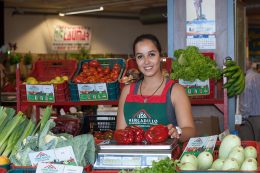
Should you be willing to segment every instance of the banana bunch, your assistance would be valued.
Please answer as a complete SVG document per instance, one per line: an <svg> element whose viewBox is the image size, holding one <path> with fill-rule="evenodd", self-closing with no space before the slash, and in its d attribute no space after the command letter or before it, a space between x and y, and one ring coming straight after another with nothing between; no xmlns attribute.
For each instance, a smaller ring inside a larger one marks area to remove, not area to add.
<svg viewBox="0 0 260 173"><path fill-rule="evenodd" d="M223 87L226 88L227 88L227 93L228 97L232 97L236 95L240 95L243 91L245 87L245 76L243 71L240 66L236 64L237 63L233 61L231 57L226 57L225 64L226 68L223 69L223 73L226 78L227 78L227 82L225 83Z"/></svg>

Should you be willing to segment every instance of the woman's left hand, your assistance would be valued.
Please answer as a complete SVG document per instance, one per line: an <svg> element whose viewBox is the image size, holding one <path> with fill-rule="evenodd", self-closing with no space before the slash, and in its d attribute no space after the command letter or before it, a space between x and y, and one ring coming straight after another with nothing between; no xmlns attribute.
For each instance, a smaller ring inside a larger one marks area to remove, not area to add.
<svg viewBox="0 0 260 173"><path fill-rule="evenodd" d="M170 133L168 133L171 138L175 138L179 139L180 137L180 136L176 128L173 124L169 124L167 125L169 132Z"/></svg>

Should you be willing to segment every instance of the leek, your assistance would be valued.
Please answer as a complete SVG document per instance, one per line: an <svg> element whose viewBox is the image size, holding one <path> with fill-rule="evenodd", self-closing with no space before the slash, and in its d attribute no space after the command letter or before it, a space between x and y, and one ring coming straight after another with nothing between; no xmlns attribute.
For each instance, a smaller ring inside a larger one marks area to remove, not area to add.
<svg viewBox="0 0 260 173"><path fill-rule="evenodd" d="M18 124L20 124L23 120L24 122L25 117L24 119L23 114L22 112L18 112L16 116L11 120L9 121L2 131L0 135L0 147L1 149L2 145L4 145L5 142L11 134L12 132Z"/></svg>
<svg viewBox="0 0 260 173"><path fill-rule="evenodd" d="M4 151L7 145L8 141L7 139L0 148L0 154L1 156Z"/></svg>
<svg viewBox="0 0 260 173"><path fill-rule="evenodd" d="M12 151L12 150L21 136L23 132L23 130L28 123L28 119L26 119L26 120L22 122L17 126L15 128L12 133L8 139L7 146L4 151L2 155L6 156L7 158L9 155Z"/></svg>
<svg viewBox="0 0 260 173"><path fill-rule="evenodd" d="M43 115L40 121L40 123L39 121L36 127L32 133L32 135L33 137L39 128L39 133L41 133L41 132L45 126L48 120L50 119L52 108L51 106L47 106Z"/></svg>
<svg viewBox="0 0 260 173"><path fill-rule="evenodd" d="M0 109L0 127L6 118L7 117L6 108L5 108L1 106Z"/></svg>
<svg viewBox="0 0 260 173"><path fill-rule="evenodd" d="M33 120L30 119L26 127L25 126L25 130L24 130L22 135L21 135L19 139L12 150L11 155L16 154L16 153L19 149L20 148L22 147L22 143L24 139L25 139L32 134L33 131L35 127L35 122L34 124Z"/></svg>
<svg viewBox="0 0 260 173"><path fill-rule="evenodd" d="M10 120L12 120L12 118L13 118L15 114L15 110L12 108L5 108L5 111L7 115L5 119L3 119L3 121L0 126L0 131L1 133Z"/></svg>

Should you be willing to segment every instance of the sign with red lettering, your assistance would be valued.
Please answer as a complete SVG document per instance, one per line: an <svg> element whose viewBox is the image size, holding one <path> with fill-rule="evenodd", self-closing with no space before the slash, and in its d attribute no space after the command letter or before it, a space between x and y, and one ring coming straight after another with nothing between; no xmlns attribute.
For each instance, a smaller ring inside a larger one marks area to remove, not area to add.
<svg viewBox="0 0 260 173"><path fill-rule="evenodd" d="M54 27L54 33L53 38L52 49L58 51L77 51L83 48L87 50L90 48L91 35L91 31L90 28L84 26L72 25L70 26L58 25Z"/></svg>

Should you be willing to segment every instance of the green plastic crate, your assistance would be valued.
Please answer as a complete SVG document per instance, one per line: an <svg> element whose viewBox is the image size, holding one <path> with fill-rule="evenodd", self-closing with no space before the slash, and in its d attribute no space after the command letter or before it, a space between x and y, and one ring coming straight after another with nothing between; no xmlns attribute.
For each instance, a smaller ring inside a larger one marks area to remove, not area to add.
<svg viewBox="0 0 260 173"><path fill-rule="evenodd" d="M125 60L122 58L98 58L94 60L98 60L102 67L108 66L111 68L112 68L114 64L118 63L121 67L121 70L117 80L112 82L106 83L107 87L108 95L108 100L116 100L119 98L120 92L120 88L119 81L118 81L122 76L123 73L125 69ZM77 70L73 77L69 82L70 96L70 100L76 102L80 101L79 95L78 92L78 88L76 83L73 83L73 79L81 72L82 66L85 62L89 62L95 59L87 59L79 62Z"/></svg>

